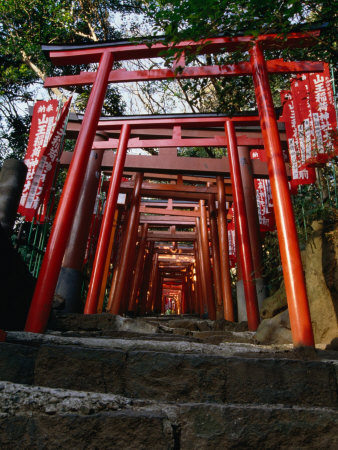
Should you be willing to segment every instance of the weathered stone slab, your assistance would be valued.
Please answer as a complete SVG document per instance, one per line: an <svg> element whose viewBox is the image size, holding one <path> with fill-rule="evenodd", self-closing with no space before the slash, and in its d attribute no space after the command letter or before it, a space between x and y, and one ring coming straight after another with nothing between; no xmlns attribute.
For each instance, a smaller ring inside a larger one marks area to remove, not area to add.
<svg viewBox="0 0 338 450"><path fill-rule="evenodd" d="M104 392L123 395L132 398L158 400L156 401L205 402L267 403L274 404L325 406L337 406L337 385L336 362L314 360L319 357L315 350L308 352L290 352L292 359L262 356L227 356L192 352L200 345L203 352L211 347L214 352L214 346L184 342L183 351L170 352L172 342L166 351L162 351L163 342L157 343L158 347L151 342L138 348L127 341L125 348L122 340L119 344L120 348L112 347L108 339L92 340L98 343L98 348L74 345L73 339L61 338L59 345L46 344L41 341L33 341L35 346L16 344L0 344L0 376L2 380L68 389ZM99 345L101 341L108 345L102 349Z"/></svg>
<svg viewBox="0 0 338 450"><path fill-rule="evenodd" d="M264 360L239 358L228 358L227 363L227 371L226 401L244 403L263 403L293 405L332 406L338 406L337 393L336 365L332 363L327 363L312 361L269 359Z"/></svg>
<svg viewBox="0 0 338 450"><path fill-rule="evenodd" d="M338 445L338 436L337 432L338 420L338 414L336 410L322 408L299 408L262 405L251 406L235 405L181 405L179 421L181 433L180 450L229 449L297 449L301 448L322 449L336 449Z"/></svg>
<svg viewBox="0 0 338 450"><path fill-rule="evenodd" d="M126 358L126 354L118 350L109 350L88 348L84 349L73 347L63 347L48 345L43 345L40 348L36 358L34 384L37 385L62 388L66 389L83 390L95 392L112 392L116 394L122 394L124 390L124 379L123 375Z"/></svg>
<svg viewBox="0 0 338 450"><path fill-rule="evenodd" d="M218 357L190 355L188 354L182 355L166 353L144 352L130 352L128 355L125 374L125 380L126 384L125 393L128 397L141 398L150 398L162 401L205 401L222 402L225 398L226 374L226 360Z"/></svg>
<svg viewBox="0 0 338 450"><path fill-rule="evenodd" d="M32 384L34 379L34 375L35 361L38 350L37 348L19 344L13 344L5 342L0 342L0 380L4 380L14 382L26 384Z"/></svg>
<svg viewBox="0 0 338 450"><path fill-rule="evenodd" d="M157 412L119 411L113 411L84 416L79 414L35 415L31 416L23 415L0 418L0 447L7 450L16 449L96 449L133 449L137 450L162 449L174 449L172 430L170 426L166 426L166 417L162 414Z"/></svg>

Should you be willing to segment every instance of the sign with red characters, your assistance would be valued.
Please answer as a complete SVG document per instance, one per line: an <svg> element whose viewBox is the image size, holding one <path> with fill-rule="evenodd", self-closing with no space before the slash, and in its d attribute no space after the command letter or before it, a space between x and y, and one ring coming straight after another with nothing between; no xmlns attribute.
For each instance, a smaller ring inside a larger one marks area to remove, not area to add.
<svg viewBox="0 0 338 450"><path fill-rule="evenodd" d="M337 122L332 84L329 67L328 64L324 64L324 73L312 73L308 74L310 101L313 123L315 145L313 154L307 163L325 163L329 159L338 155Z"/></svg>
<svg viewBox="0 0 338 450"><path fill-rule="evenodd" d="M230 268L235 268L237 259L236 252L236 238L235 227L234 210L233 208L229 208L228 213L232 218L230 223L228 223L228 237L229 257Z"/></svg>
<svg viewBox="0 0 338 450"><path fill-rule="evenodd" d="M295 103L292 97L291 91L282 91L281 96L283 107L283 114L280 120L284 121L289 152L291 168L291 187L295 189L298 185L311 184L315 182L316 176L314 168L302 167L306 159L305 149L303 135L299 136L299 116L296 116L296 112ZM302 126L300 130L303 130Z"/></svg>
<svg viewBox="0 0 338 450"><path fill-rule="evenodd" d="M36 102L34 107L27 150L24 161L28 169L28 170L19 206L18 212L24 216L26 216L27 221L31 215L31 211L35 211L34 207L39 205L33 204L38 187L36 183L37 178L33 181L37 168L49 141L49 139L54 128L58 110L58 100L50 100L48 101L40 101Z"/></svg>
<svg viewBox="0 0 338 450"><path fill-rule="evenodd" d="M28 168L26 179L19 206L18 212L24 216L27 221L31 221L44 200L44 206L42 214L39 218L40 222L44 220L44 212L51 188L62 141L68 116L71 98L65 104L62 110L59 120L57 122L58 108L58 100L42 101L37 101L34 107L28 145L24 162Z"/></svg>
<svg viewBox="0 0 338 450"><path fill-rule="evenodd" d="M258 214L260 229L261 232L273 231L275 228L275 218L274 214L272 198L270 181L267 179L254 179L254 183L256 192L256 198ZM266 157L265 150L258 149L256 150L251 150L250 155L251 159L258 159L262 161L266 161Z"/></svg>
<svg viewBox="0 0 338 450"><path fill-rule="evenodd" d="M328 65L324 63L324 73L301 74L291 79L291 91L282 91L281 96L283 107L283 113L281 120L285 122L292 172L292 185L309 184L313 183L316 179L313 167L325 163L333 157L338 155L337 128L337 121L334 103L332 84Z"/></svg>

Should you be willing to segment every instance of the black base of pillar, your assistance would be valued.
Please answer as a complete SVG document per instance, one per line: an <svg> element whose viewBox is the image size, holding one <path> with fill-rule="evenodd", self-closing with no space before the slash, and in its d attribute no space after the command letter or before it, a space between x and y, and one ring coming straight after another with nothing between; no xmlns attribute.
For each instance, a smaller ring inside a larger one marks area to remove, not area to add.
<svg viewBox="0 0 338 450"><path fill-rule="evenodd" d="M55 291L54 298L53 308L59 310L63 312L72 313L76 313L83 312L83 305L81 301L81 292L83 279L83 275L80 271L70 268L66 268L62 267L60 273L58 280L57 286Z"/></svg>

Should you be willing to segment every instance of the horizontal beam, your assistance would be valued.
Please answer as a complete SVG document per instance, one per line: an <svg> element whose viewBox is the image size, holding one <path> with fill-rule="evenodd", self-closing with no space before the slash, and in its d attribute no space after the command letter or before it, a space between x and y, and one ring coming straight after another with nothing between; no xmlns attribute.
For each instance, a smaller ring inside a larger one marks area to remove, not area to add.
<svg viewBox="0 0 338 450"><path fill-rule="evenodd" d="M132 139L134 136L142 139L171 138L173 134L173 129L169 127L163 128L139 128L135 126L132 129L130 135ZM215 129L201 128L202 129L195 128L193 129L181 128L181 138L212 138L217 136L225 139L224 124L221 124L219 128ZM263 146L264 144L261 132L249 130L245 131L238 131L237 129L236 134L239 145ZM76 137L81 127L81 122L75 122L70 120L67 125L67 137L74 138ZM120 127L112 130L107 127L99 132L98 135L102 138L109 139L109 137L118 139L120 132ZM286 141L286 133L281 131L280 134L281 141Z"/></svg>
<svg viewBox="0 0 338 450"><path fill-rule="evenodd" d="M179 241L183 242L188 241L195 241L196 237L195 233L193 232L174 232L176 233L172 234L169 232L165 232L155 231L157 232L148 231L147 238L147 240L154 241Z"/></svg>
<svg viewBox="0 0 338 450"><path fill-rule="evenodd" d="M173 194L173 198L175 197L175 193L185 193L208 194L217 194L217 189L215 185L207 186L196 186L181 184L150 183L144 182L142 184L142 194L145 194L150 191L163 192ZM120 186L121 191L126 190L133 190L135 183L132 181L123 181ZM225 191L227 195L232 195L232 185L225 185Z"/></svg>
<svg viewBox="0 0 338 450"><path fill-rule="evenodd" d="M216 158L179 157L173 152L164 154L162 149L157 156L127 155L124 168L125 171L136 171L175 174L210 175L220 175L228 178L230 175L228 157ZM251 160L254 178L268 178L267 163L259 160ZM102 165L102 170L111 170L115 161L115 154L111 151L105 151L103 156ZM71 152L63 152L60 163L65 167L69 166L73 153ZM286 164L287 175L290 176L290 167Z"/></svg>
<svg viewBox="0 0 338 450"><path fill-rule="evenodd" d="M200 212L198 211L176 210L174 209L154 208L145 207L141 205L139 209L140 213L170 216L174 216L195 217L200 217Z"/></svg>
<svg viewBox="0 0 338 450"><path fill-rule="evenodd" d="M195 227L195 219L190 217L182 217L163 215L153 215L141 214L139 219L141 224L147 223L151 225L166 225L170 226L173 225L184 226L188 226Z"/></svg>
<svg viewBox="0 0 338 450"><path fill-rule="evenodd" d="M174 148L181 147L226 147L226 141L225 136L215 136L208 138L190 138L152 139L146 139L132 138L128 140L128 149L137 148L161 148L170 147ZM99 150L102 149L117 149L119 140L117 139L110 139L107 141L97 141L93 143L93 149ZM237 140L238 145L255 146L263 146L263 139L248 138L244 136L239 136Z"/></svg>
<svg viewBox="0 0 338 450"><path fill-rule="evenodd" d="M119 69L112 71L109 76L109 83L148 81L172 79L179 79L210 78L232 76L247 76L252 74L251 66L249 62L240 62L240 63L229 65L219 65L192 67L186 67L181 71L176 71L172 69L158 69L129 71L125 69ZM291 73L306 73L321 72L324 70L322 62L310 62L306 61L294 62L286 62L281 59L267 61L267 68L270 73L278 73L282 74ZM93 84L96 76L96 72L81 72L80 74L54 77L46 77L44 84L44 88L75 86L80 86Z"/></svg>
<svg viewBox="0 0 338 450"><path fill-rule="evenodd" d="M49 52L49 57L53 64L58 65L66 65L85 64L99 62L102 53L107 52L113 52L115 61L135 59L151 58L161 56L165 50L174 48L178 50L183 50L187 48L192 52L199 54L206 54L224 51L246 51L251 47L254 42L259 42L263 50L270 50L286 48L305 48L313 46L318 42L314 39L320 35L319 29L314 31L296 32L286 34L269 34L257 36L219 37L206 39L195 42L193 41L184 41L174 44L165 45L161 43L151 44L151 42L138 44L126 42L104 43L99 43L91 45L80 45L66 46L44 45L43 50Z"/></svg>
<svg viewBox="0 0 338 450"><path fill-rule="evenodd" d="M130 125L132 131L134 127L153 128L159 128L163 127L173 128L173 126L188 126L192 128L215 127L223 127L225 122L230 121L244 126L249 125L259 125L259 117L255 113L251 114L247 113L242 115L231 116L213 114L203 115L198 115L194 114L190 115L183 114L180 116L179 114L163 116L165 115L145 117L144 116L140 117L135 116L133 117L115 118L111 117L106 120L101 119L98 124L97 130L120 130L123 125L126 124Z"/></svg>

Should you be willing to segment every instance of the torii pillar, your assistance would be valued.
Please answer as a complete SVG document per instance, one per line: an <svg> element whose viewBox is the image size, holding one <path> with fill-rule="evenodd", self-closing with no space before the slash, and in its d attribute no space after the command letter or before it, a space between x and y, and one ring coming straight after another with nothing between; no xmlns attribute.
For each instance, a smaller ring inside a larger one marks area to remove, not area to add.
<svg viewBox="0 0 338 450"><path fill-rule="evenodd" d="M259 310L265 297L265 288L262 276L262 251L261 244L259 223L255 190L250 157L249 147L245 146L238 146L238 153L245 201L246 215L248 223L248 228L250 239L251 252L253 265L253 276L256 288L258 304ZM237 281L236 289L237 293L237 300L238 320L239 322L247 320L247 314L245 304L245 300L243 284L243 280L242 278Z"/></svg>
<svg viewBox="0 0 338 450"><path fill-rule="evenodd" d="M282 150L268 77L268 73L263 51L256 41L250 50L252 72L262 132L267 158L267 162L273 200L280 251L292 333L294 344L301 345L314 346L314 340L308 302L295 222Z"/></svg>
<svg viewBox="0 0 338 450"><path fill-rule="evenodd" d="M68 173L44 257L37 282L25 327L25 331L38 333L44 331L48 321L52 305L53 298L64 254L73 222L74 210L78 202L82 185L94 139L108 84L109 75L113 64L113 54L109 51L103 51L101 57L94 84L91 92L81 128L76 144L72 161Z"/></svg>

